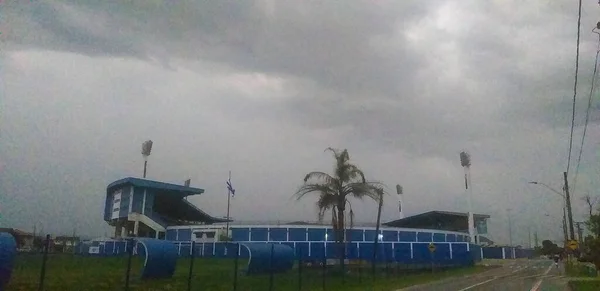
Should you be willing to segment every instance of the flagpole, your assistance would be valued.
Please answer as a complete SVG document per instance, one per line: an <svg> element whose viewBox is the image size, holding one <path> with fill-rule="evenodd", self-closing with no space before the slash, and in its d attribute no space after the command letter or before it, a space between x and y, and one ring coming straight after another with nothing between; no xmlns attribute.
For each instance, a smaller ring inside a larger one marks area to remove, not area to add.
<svg viewBox="0 0 600 291"><path fill-rule="evenodd" d="M231 191L230 187L226 187L228 188L227 210L226 219L227 219L226 224L226 236L229 237L229 229L230 205ZM229 171L229 176L228 180L230 184L231 176L231 171Z"/></svg>

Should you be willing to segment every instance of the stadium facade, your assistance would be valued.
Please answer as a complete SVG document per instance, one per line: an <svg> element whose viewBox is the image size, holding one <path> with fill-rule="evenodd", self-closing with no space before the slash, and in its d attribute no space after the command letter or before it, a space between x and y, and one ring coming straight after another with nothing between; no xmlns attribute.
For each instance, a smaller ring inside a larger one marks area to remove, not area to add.
<svg viewBox="0 0 600 291"><path fill-rule="evenodd" d="M125 238L147 237L172 241L177 247L179 256L228 257L243 250L241 245L249 243L267 243L288 245L293 248L298 258L317 260L335 257L336 249L334 232L331 226L304 223L247 225L231 224L226 226L227 219L214 217L187 201L187 196L203 194L203 189L144 179L128 177L111 183L107 186L104 214L104 220L115 229L114 236L85 242L78 246L76 253L108 256L122 254L131 240ZM534 252L510 247L487 247L469 241L467 215L463 213L433 211L385 223L377 233L375 227L354 227L347 230L345 248L348 259L370 260L378 252L377 259L409 264L429 264L434 260L438 263L448 265L468 265L483 258L509 258L530 257ZM482 234L487 230L487 215L475 214L475 224ZM431 253L432 245L436 246L435 257ZM375 251L375 239L379 242Z"/></svg>
<svg viewBox="0 0 600 291"><path fill-rule="evenodd" d="M300 243L323 242L334 242L334 234L331 226L319 225L231 225L228 232L225 225L226 219L211 216L186 200L187 196L203 194L203 189L137 178L129 177L110 183L107 188L104 215L104 220L115 229L114 238L133 237L150 237L175 241L218 242L227 237L234 241L243 242L295 242ZM351 242L373 242L376 237L383 242L469 242L466 224L466 214L436 211L385 223L377 234L374 227L355 227L347 231L347 240ZM486 215L475 215L476 221L480 226L490 217Z"/></svg>

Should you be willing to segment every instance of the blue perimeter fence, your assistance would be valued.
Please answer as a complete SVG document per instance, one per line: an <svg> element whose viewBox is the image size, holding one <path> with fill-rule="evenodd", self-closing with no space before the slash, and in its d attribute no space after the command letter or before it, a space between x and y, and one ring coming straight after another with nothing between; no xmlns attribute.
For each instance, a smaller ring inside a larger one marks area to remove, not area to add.
<svg viewBox="0 0 600 291"><path fill-rule="evenodd" d="M455 243L434 242L435 252L429 250L430 243L408 242L381 242L377 244L376 261L382 263L395 262L405 264L429 264L433 262L438 265L456 266L461 265L470 265L483 259L505 259L528 258L533 256L533 250L510 247L482 247L477 245L459 242ZM267 242L273 244L280 244L287 245L293 248L297 259L301 259L305 261L320 261L324 258L329 259L338 258L337 244L329 242ZM194 257L233 258L239 250L240 258L248 258L249 254L246 248L239 246L247 242L222 242L200 243L195 243ZM126 254L127 240L113 241L93 242L89 244L82 243L77 246L76 253L83 255L102 256L114 256ZM346 260L360 260L373 261L374 242L347 242L345 244ZM191 253L191 241L174 241L180 257L189 257ZM134 254L143 255L143 249L138 246L134 249Z"/></svg>

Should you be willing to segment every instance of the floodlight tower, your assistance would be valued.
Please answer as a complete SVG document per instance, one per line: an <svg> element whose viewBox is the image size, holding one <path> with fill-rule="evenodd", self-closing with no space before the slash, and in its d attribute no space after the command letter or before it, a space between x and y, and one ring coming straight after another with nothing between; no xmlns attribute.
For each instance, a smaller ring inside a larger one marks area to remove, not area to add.
<svg viewBox="0 0 600 291"><path fill-rule="evenodd" d="M403 198L402 196L403 192L403 188L401 185L397 184L396 186L396 190L398 197L398 208L400 219L402 219L404 218L403 205Z"/></svg>
<svg viewBox="0 0 600 291"><path fill-rule="evenodd" d="M468 203L468 230L471 243L475 243L475 238L474 219L472 209L472 190L470 189L471 181L470 168L471 164L471 160L470 156L467 152L463 151L460 154L461 166L463 167L464 171L465 190L466 192Z"/></svg>
<svg viewBox="0 0 600 291"><path fill-rule="evenodd" d="M143 178L146 178L147 168L148 157L151 153L152 146L153 144L152 140L146 140L142 145L142 150L141 152L144 159Z"/></svg>

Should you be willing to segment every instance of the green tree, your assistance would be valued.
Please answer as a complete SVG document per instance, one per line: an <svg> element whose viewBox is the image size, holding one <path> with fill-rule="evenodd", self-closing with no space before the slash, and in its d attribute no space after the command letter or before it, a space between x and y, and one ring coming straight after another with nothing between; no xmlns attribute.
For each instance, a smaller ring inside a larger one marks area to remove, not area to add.
<svg viewBox="0 0 600 291"><path fill-rule="evenodd" d="M600 214L592 214L586 223L588 229L591 233L591 236L586 237L584 242L583 255L588 259L596 266L596 270L600 270Z"/></svg>
<svg viewBox="0 0 600 291"><path fill-rule="evenodd" d="M328 147L325 151L329 151L333 153L335 161L333 174L317 171L308 173L304 178L304 183L295 194L296 199L301 199L311 192L319 196L316 205L318 209L318 215L320 222L328 211L331 211L332 219L332 226L334 230L340 264L343 269L344 265L345 253L344 243L345 241L345 221L344 217L349 197L361 199L365 197L369 197L377 201L379 196L375 191L375 187L379 187L380 183L367 181L363 172L359 167L354 164L350 163L350 157L346 148L342 151Z"/></svg>

